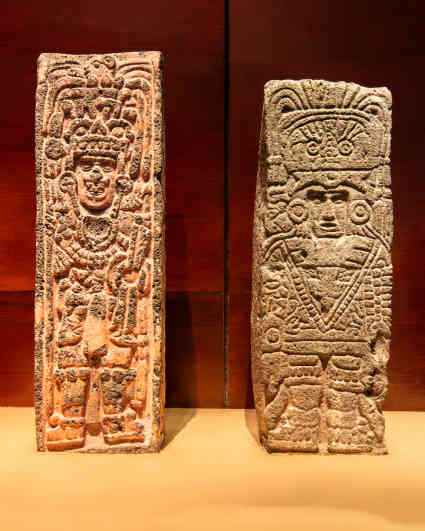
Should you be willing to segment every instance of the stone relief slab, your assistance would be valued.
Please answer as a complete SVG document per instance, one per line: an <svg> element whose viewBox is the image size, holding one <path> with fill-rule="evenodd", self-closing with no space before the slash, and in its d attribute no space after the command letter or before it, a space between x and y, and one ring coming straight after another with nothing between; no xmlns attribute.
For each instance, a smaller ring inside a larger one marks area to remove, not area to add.
<svg viewBox="0 0 425 531"><path fill-rule="evenodd" d="M42 451L120 452L159 451L163 437L164 377L164 296L165 292L164 245L164 172L162 98L162 60L159 52L132 52L103 55L44 54L39 57L36 114L37 231L37 259L35 305L35 391L37 446Z"/></svg>
<svg viewBox="0 0 425 531"><path fill-rule="evenodd" d="M391 317L392 268L390 255L393 229L390 166L391 95L387 88L365 88L353 83L306 80L298 81L269 81L265 87L254 222L252 326L252 367L255 401L262 442L268 451L293 451L327 453L386 453L381 405L387 390L386 366L389 356Z"/></svg>

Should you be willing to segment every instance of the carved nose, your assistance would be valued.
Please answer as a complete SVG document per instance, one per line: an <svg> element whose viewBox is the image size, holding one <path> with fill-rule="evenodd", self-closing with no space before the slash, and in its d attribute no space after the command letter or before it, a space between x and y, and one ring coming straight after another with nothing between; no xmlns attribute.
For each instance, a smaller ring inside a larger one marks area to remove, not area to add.
<svg viewBox="0 0 425 531"><path fill-rule="evenodd" d="M327 221L330 221L335 219L335 216L333 208L331 205L327 204L323 213L322 218Z"/></svg>
<svg viewBox="0 0 425 531"><path fill-rule="evenodd" d="M99 182L102 178L103 176L100 170L96 168L94 168L91 173L91 176L93 180L95 183Z"/></svg>

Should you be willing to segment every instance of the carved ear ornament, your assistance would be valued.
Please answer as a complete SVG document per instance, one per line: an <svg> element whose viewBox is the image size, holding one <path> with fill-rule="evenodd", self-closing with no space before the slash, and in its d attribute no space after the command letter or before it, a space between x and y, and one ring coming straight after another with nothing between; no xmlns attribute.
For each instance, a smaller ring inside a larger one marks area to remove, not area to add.
<svg viewBox="0 0 425 531"><path fill-rule="evenodd" d="M66 171L60 176L59 183L59 187L62 193L70 193L70 194L75 191L76 181L74 173L70 171Z"/></svg>
<svg viewBox="0 0 425 531"><path fill-rule="evenodd" d="M362 225L368 222L370 218L371 212L371 208L367 201L363 200L353 200L350 204L350 217L351 221L357 225Z"/></svg>
<svg viewBox="0 0 425 531"><path fill-rule="evenodd" d="M299 198L295 198L288 204L287 211L289 217L293 222L297 224L301 223L307 219L308 213L306 203L303 199Z"/></svg>

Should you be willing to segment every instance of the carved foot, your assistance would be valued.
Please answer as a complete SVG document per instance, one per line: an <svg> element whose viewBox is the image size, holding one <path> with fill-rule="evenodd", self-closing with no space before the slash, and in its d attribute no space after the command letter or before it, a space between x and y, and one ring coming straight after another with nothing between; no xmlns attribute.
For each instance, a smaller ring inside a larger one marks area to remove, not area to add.
<svg viewBox="0 0 425 531"><path fill-rule="evenodd" d="M371 453L374 448L374 436L367 426L360 425L353 428L328 428L328 451L331 453Z"/></svg>
<svg viewBox="0 0 425 531"><path fill-rule="evenodd" d="M144 442L145 438L144 431L144 427L140 420L136 418L136 414L133 410L129 409L124 412L125 413L106 415L103 419L104 440L108 444L118 444L128 442Z"/></svg>
<svg viewBox="0 0 425 531"><path fill-rule="evenodd" d="M54 426L47 429L47 439L46 443L48 450L54 451L57 450L69 450L79 448L83 446L85 442L85 419L80 417L68 418L56 415L52 422L50 424Z"/></svg>
<svg viewBox="0 0 425 531"><path fill-rule="evenodd" d="M128 333L130 334L120 334L116 333L116 334L111 335L111 342L118 346L129 347L136 346L137 344L137 338L134 334Z"/></svg>
<svg viewBox="0 0 425 531"><path fill-rule="evenodd" d="M305 411L290 407L282 417L277 428L273 430L269 431L266 445L270 450L291 451L316 452L319 450L318 442L319 438L320 413L318 407L308 411Z"/></svg>
<svg viewBox="0 0 425 531"><path fill-rule="evenodd" d="M357 409L345 411L334 410L330 409L327 413L328 437L328 451L331 453L371 453L376 445L374 433L371 431L367 420L360 415Z"/></svg>

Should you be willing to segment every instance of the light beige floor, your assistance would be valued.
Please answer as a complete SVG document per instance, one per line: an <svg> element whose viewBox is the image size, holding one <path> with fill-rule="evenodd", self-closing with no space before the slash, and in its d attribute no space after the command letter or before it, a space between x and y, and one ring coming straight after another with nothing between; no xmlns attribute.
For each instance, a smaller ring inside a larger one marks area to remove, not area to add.
<svg viewBox="0 0 425 531"><path fill-rule="evenodd" d="M255 419L253 411L167 409L166 420L168 428L167 443L160 455L94 455L37 453L34 448L33 411L29 408L0 408L0 530L37 531L134 531L224 531L315 530L373 531L425 530L425 413L387 413L387 436L390 452L389 456L329 456L266 454L255 439Z"/></svg>

